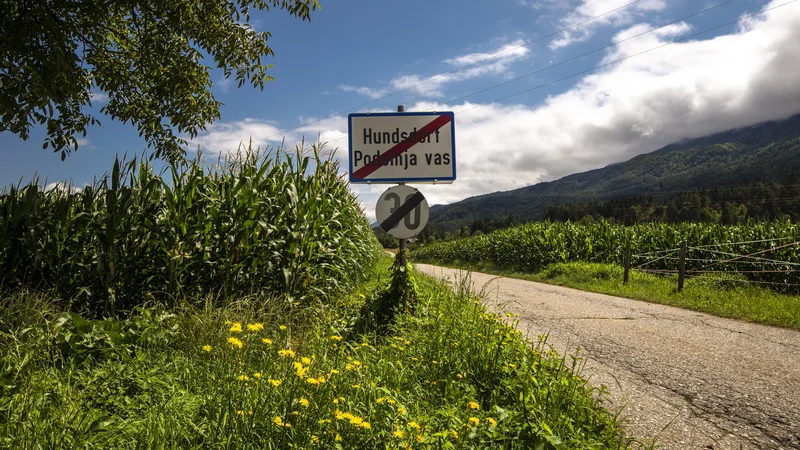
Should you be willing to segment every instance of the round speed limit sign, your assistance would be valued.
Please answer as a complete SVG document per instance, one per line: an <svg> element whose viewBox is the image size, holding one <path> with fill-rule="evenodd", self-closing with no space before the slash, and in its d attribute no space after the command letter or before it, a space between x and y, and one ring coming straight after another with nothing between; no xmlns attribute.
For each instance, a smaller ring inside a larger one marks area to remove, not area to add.
<svg viewBox="0 0 800 450"><path fill-rule="evenodd" d="M429 214L428 204L421 192L411 186L399 185L390 188L381 194L376 205L376 216L379 226L390 235L399 239L408 239L420 233L427 223Z"/></svg>

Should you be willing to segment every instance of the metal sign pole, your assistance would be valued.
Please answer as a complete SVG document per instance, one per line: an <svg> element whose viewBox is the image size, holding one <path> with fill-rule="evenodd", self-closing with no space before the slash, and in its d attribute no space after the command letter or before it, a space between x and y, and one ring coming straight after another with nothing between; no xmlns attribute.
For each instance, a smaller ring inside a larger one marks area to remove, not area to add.
<svg viewBox="0 0 800 450"><path fill-rule="evenodd" d="M406 241L405 239L399 239L399 252L398 250L399 263L402 267L406 267L406 257L405 253ZM397 105L397 113L404 113L404 105ZM405 185L401 181L400 185Z"/></svg>

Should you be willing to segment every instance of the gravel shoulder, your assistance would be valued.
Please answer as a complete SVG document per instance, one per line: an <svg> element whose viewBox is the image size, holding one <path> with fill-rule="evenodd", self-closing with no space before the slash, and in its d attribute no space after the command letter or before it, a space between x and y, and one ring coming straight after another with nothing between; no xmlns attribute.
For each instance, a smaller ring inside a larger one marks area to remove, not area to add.
<svg viewBox="0 0 800 450"><path fill-rule="evenodd" d="M540 334L548 334L547 342L562 353L578 353L587 360L583 374L595 386L606 386L609 393L605 406L614 411L621 410L628 435L656 439L663 449L800 449L800 331L749 323L668 306L481 273L470 273L474 288L485 293L483 301L492 309L520 314L519 329L534 342ZM418 272L455 281L467 274L463 271L417 263Z"/></svg>

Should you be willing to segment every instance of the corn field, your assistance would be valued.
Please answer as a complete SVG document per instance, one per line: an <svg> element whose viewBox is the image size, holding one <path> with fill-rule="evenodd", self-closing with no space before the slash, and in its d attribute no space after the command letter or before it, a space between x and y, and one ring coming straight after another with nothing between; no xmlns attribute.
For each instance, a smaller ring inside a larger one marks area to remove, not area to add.
<svg viewBox="0 0 800 450"><path fill-rule="evenodd" d="M294 302L323 301L348 289L369 271L381 250L357 201L339 176L337 163L314 147L311 151L265 152L250 150L212 165L198 159L173 163L158 174L147 160L115 161L110 175L82 189L43 189L36 180L25 186L13 186L0 194L0 288L6 292L24 288L44 289L53 292L66 308L95 315L126 311L151 300L168 301L212 295L224 302L231 297L257 293L273 295Z"/></svg>
<svg viewBox="0 0 800 450"><path fill-rule="evenodd" d="M702 268L713 267L713 271L741 276L743 280L765 284L777 284L780 290L797 292L800 285L800 244L800 226L791 222L751 223L730 226L692 223L676 224L654 223L625 226L602 221L597 223L584 225L567 222L541 222L450 241L442 241L415 248L411 256L418 261L433 261L471 265L489 265L498 269L532 273L537 272L550 264L568 262L590 262L623 264L626 244L630 243L633 267L640 266L648 270L671 272L677 269L677 250L682 242L687 243L686 267L689 274L693 271L706 273ZM758 251L760 256L743 258Z"/></svg>

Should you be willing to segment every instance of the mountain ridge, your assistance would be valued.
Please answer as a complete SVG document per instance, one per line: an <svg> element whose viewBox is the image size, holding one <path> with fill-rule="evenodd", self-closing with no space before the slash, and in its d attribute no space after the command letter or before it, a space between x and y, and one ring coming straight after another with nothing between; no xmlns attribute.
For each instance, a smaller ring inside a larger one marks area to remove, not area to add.
<svg viewBox="0 0 800 450"><path fill-rule="evenodd" d="M443 231L456 230L476 220L491 220L514 215L521 222L542 219L551 205L600 201L631 195L652 195L657 197L691 190L715 187L738 186L781 179L800 172L800 113L782 120L766 122L671 144L649 153L636 156L626 161L517 189L473 196L452 204L432 206L428 226Z"/></svg>

